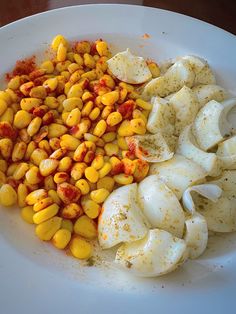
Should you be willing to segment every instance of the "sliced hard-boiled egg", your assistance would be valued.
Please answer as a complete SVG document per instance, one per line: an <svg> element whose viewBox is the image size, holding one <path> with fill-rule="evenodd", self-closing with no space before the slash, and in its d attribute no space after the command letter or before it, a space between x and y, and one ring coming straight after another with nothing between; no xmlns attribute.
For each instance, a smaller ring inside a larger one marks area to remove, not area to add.
<svg viewBox="0 0 236 314"><path fill-rule="evenodd" d="M159 132L155 134L148 134L140 136L140 135L131 136L126 138L127 143L130 150L134 152L137 158L147 161L151 163L160 162L170 159L173 157L174 153L170 148L161 133L162 132Z"/></svg>
<svg viewBox="0 0 236 314"><path fill-rule="evenodd" d="M217 156L220 160L223 168L226 169L236 169L236 136L232 136L232 137L224 141L218 145L218 148L216 154Z"/></svg>
<svg viewBox="0 0 236 314"><path fill-rule="evenodd" d="M153 77L144 59L141 57L133 55L129 49L126 50L118 53L113 57L107 61L108 67L114 76L120 80L130 84L140 84L146 82Z"/></svg>
<svg viewBox="0 0 236 314"><path fill-rule="evenodd" d="M169 103L171 104L174 109L176 113L176 123L175 128L176 136L177 134L178 136L185 126L191 124L194 120L199 110L199 106L197 98L195 94L191 89L186 86L184 86L176 93L170 98Z"/></svg>
<svg viewBox="0 0 236 314"><path fill-rule="evenodd" d="M188 218L185 222L186 229L184 239L186 243L189 250L189 258L194 259L199 257L205 250L207 245L208 239L208 231L206 219L201 215L197 213L195 213L195 214Z"/></svg>
<svg viewBox="0 0 236 314"><path fill-rule="evenodd" d="M206 64L202 69L201 71L195 74L194 85L204 84L206 85L211 84L215 84L216 82L216 80L214 74L208 64Z"/></svg>
<svg viewBox="0 0 236 314"><path fill-rule="evenodd" d="M230 110L236 105L236 101L233 99L227 100L222 103L212 100L205 105L205 106L201 108L197 115L193 124L193 133L199 145L202 150L208 150L212 148L216 145L224 140L224 136L230 133L232 126L227 120L227 115Z"/></svg>
<svg viewBox="0 0 236 314"><path fill-rule="evenodd" d="M180 199L186 189L190 186L197 184L203 183L205 182L206 172L202 167L191 160L181 155L175 154L172 159L164 162L158 163L151 165L150 170L150 174L155 174L175 193L178 199Z"/></svg>
<svg viewBox="0 0 236 314"><path fill-rule="evenodd" d="M99 218L98 229L98 236L99 242L102 248L106 249L114 246L122 242L130 242L141 239L147 234L149 225L142 212L138 204L137 197L137 184L136 183L121 187L113 191L106 200L103 205L103 208Z"/></svg>
<svg viewBox="0 0 236 314"><path fill-rule="evenodd" d="M185 217L184 212L175 194L155 175L152 175L147 177L139 184L138 189L138 195L140 204L144 214L147 218L152 228L157 228L162 229L169 232L177 237L182 238L183 234Z"/></svg>
<svg viewBox="0 0 236 314"><path fill-rule="evenodd" d="M185 127L185 128L181 133L178 141L177 152L178 153L186 157L187 158L192 160L198 164L206 171L207 175L212 176L216 176L220 175L221 170L220 163L215 153L208 153L200 149L193 136L191 130L191 125L190 125Z"/></svg>
<svg viewBox="0 0 236 314"><path fill-rule="evenodd" d="M191 192L195 192L209 200L216 203L222 194L222 190L218 185L209 183L204 184L192 186L186 189L183 194L182 198L182 202L184 207L189 213L194 214L196 210L195 205L193 199L191 195Z"/></svg>
<svg viewBox="0 0 236 314"><path fill-rule="evenodd" d="M192 195L196 210L202 214L206 218L209 230L215 232L231 232L236 231L236 192L236 170L230 171L225 171L220 179L209 182L212 184L216 184L222 188L222 195L217 202L212 202L211 200L204 198L197 194Z"/></svg>
<svg viewBox="0 0 236 314"><path fill-rule="evenodd" d="M188 256L188 252L185 241L175 237L165 230L154 229L149 231L149 232L144 239L130 243L126 243L120 246L116 255L115 261L119 266L133 274L144 277L150 277L163 275L174 270L186 260Z"/></svg>
<svg viewBox="0 0 236 314"><path fill-rule="evenodd" d="M220 102L227 98L227 93L225 89L218 85L210 84L206 85L199 85L192 88L193 91L197 97L200 107L204 106L206 103L212 100L214 100L218 102Z"/></svg>
<svg viewBox="0 0 236 314"><path fill-rule="evenodd" d="M182 57L179 59L186 60L190 63L190 64L195 74L195 75L201 72L207 64L207 61L202 58L192 55L187 55Z"/></svg>
<svg viewBox="0 0 236 314"><path fill-rule="evenodd" d="M185 60L180 60L175 63L168 69L164 75L152 80L144 87L142 97L148 100L155 96L166 97L166 96L179 90L185 85L189 87L193 86L195 75L191 67L189 62Z"/></svg>

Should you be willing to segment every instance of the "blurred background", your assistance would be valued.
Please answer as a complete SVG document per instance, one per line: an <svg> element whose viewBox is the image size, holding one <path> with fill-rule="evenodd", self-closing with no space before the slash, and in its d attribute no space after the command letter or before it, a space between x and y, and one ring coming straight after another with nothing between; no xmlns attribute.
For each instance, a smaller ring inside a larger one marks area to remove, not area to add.
<svg viewBox="0 0 236 314"><path fill-rule="evenodd" d="M236 0L146 0L142 1L138 0L122 1L121 0L115 1L103 1L63 0L0 0L0 26L2 26L18 19L37 13L49 10L66 6L96 3L124 3L136 5L141 5L154 7L173 11L188 15L208 22L222 28L236 35Z"/></svg>

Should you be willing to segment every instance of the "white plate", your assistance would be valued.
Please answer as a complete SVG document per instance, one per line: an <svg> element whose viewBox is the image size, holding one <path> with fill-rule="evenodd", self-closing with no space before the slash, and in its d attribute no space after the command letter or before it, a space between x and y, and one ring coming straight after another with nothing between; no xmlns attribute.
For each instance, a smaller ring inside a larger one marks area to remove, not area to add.
<svg viewBox="0 0 236 314"><path fill-rule="evenodd" d="M20 220L18 210L10 209L0 209L0 312L4 314L23 313L98 313L143 313L151 309L157 313L186 312L197 313L233 313L234 296L236 273L236 235L220 236L210 242L208 251L198 260L189 262L179 270L172 274L158 279L137 279L104 264L98 267L80 267L79 262L52 248L50 244L41 242L35 237L33 229ZM234 92L236 84L236 39L233 35L206 23L178 14L161 10L135 6L115 5L87 5L60 9L33 16L8 25L0 29L1 54L1 74L11 69L16 60L44 50L55 34L61 33L70 39L91 39L104 38L110 42L113 52L129 47L137 54L155 59L159 61L167 58L185 54L195 54L207 59L216 72L219 83ZM151 38L142 38L146 32Z"/></svg>

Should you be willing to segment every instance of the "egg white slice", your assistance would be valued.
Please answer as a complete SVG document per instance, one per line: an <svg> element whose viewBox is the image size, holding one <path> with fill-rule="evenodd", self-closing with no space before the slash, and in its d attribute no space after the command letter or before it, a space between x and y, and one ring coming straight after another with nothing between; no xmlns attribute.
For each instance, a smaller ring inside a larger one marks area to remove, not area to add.
<svg viewBox="0 0 236 314"><path fill-rule="evenodd" d="M187 158L192 160L198 164L206 171L207 175L212 176L216 176L220 175L221 171L221 166L219 161L215 153L208 153L200 149L197 144L192 134L191 129L191 125L185 127L181 133L178 142L177 149L177 153L181 154Z"/></svg>
<svg viewBox="0 0 236 314"><path fill-rule="evenodd" d="M152 228L157 228L162 229L169 232L177 237L182 238L183 234L185 217L184 212L175 194L155 175L147 176L143 181L139 183L138 190L138 196L140 204L144 214L150 223Z"/></svg>
<svg viewBox="0 0 236 314"><path fill-rule="evenodd" d="M212 148L216 145L224 140L225 135L230 133L232 126L227 120L227 115L230 110L236 105L236 101L232 100L228 100L223 102L222 104L216 101L212 100L205 105L205 106L201 108L197 115L193 124L192 130L198 144L202 150L208 150Z"/></svg>
<svg viewBox="0 0 236 314"><path fill-rule="evenodd" d="M209 200L216 203L222 194L222 190L218 185L209 183L204 183L206 184L192 186L186 189L183 194L182 198L182 202L184 207L189 213L194 214L196 210L194 202L192 197L191 192L195 192Z"/></svg>
<svg viewBox="0 0 236 314"><path fill-rule="evenodd" d="M216 81L215 76L213 72L208 64L206 64L199 73L196 73L194 81L194 85L205 84L205 85L212 84L216 84Z"/></svg>
<svg viewBox="0 0 236 314"><path fill-rule="evenodd" d="M176 113L176 119L175 132L177 136L178 136L185 126L191 124L194 120L199 110L199 106L197 98L195 94L191 89L186 86L184 86L170 98L169 102L172 106L174 109Z"/></svg>
<svg viewBox="0 0 236 314"><path fill-rule="evenodd" d="M213 203L213 202L196 194L193 197L193 201L195 205L197 211L199 212L206 218L209 230L215 232L231 232L236 231L236 197L235 193L236 189L236 170L230 171L225 171L220 179L210 182L211 184L215 184L222 188L222 195L217 202Z"/></svg>
<svg viewBox="0 0 236 314"><path fill-rule="evenodd" d="M202 255L205 250L207 246L208 240L208 229L206 219L201 215L197 213L195 213L195 214L188 218L185 222L186 229L184 239L187 245L187 247L189 251L189 258L191 259L195 259Z"/></svg>
<svg viewBox="0 0 236 314"><path fill-rule="evenodd" d="M134 151L137 158L147 161L151 163L160 162L170 159L173 157L174 153L170 148L161 133L162 132L158 132L155 134L137 135L129 137L126 138L127 143L131 150Z"/></svg>
<svg viewBox="0 0 236 314"><path fill-rule="evenodd" d="M218 148L216 154L217 156L220 160L223 168L226 169L236 169L236 136L232 136L232 137L224 141L218 145Z"/></svg>
<svg viewBox="0 0 236 314"><path fill-rule="evenodd" d="M149 225L142 212L138 204L137 197L137 184L135 183L125 186L121 187L113 191L106 200L103 205L102 211L99 217L98 228L98 239L101 247L105 249L112 247L122 242L130 242L138 240L143 238L148 233Z"/></svg>
<svg viewBox="0 0 236 314"><path fill-rule="evenodd" d="M228 94L227 93L225 89L218 85L210 84L206 85L199 85L192 88L192 90L195 94L197 97L200 107L204 106L206 103L212 100L214 100L218 102L220 102L226 99Z"/></svg>
<svg viewBox="0 0 236 314"><path fill-rule="evenodd" d="M107 62L109 70L111 71L114 76L120 80L130 84L140 84L145 82L152 78L152 75L144 59L141 57L133 55L129 49L126 50L118 53L110 59Z"/></svg>
<svg viewBox="0 0 236 314"><path fill-rule="evenodd" d="M154 96L166 97L166 96L179 90L185 85L192 88L195 75L191 67L189 62L185 60L180 60L175 63L168 69L164 75L152 80L148 83L146 85L143 90L142 97L147 100L150 100Z"/></svg>
<svg viewBox="0 0 236 314"><path fill-rule="evenodd" d="M191 160L181 155L175 154L172 159L164 162L158 163L151 165L149 174L156 174L176 195L179 200L186 189L190 186L206 182L205 181L206 173L202 167Z"/></svg>
<svg viewBox="0 0 236 314"><path fill-rule="evenodd" d="M175 237L165 230L154 229L149 231L149 232L145 238L141 240L121 245L116 254L115 263L119 265L122 268L133 274L143 277L150 277L159 276L170 272L174 270L183 263L187 259L188 253L187 247L185 241Z"/></svg>

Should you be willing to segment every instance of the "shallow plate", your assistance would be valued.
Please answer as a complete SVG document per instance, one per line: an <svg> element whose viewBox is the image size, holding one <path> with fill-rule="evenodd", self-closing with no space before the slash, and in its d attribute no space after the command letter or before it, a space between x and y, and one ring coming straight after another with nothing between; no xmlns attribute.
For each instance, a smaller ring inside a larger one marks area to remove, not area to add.
<svg viewBox="0 0 236 314"><path fill-rule="evenodd" d="M112 257L107 257L108 262L100 261L96 267L82 267L78 261L53 248L49 244L41 242L35 237L33 227L22 222L17 209L0 209L0 312L5 314L22 313L94 313L143 313L148 310L157 313L181 312L202 313L208 312L213 313L232 312L231 308L234 302L234 291L236 287L236 235L218 236L209 240L209 249L199 260L187 262L185 266L174 273L157 279L139 279L129 276L115 268L109 262ZM84 6L69 7L40 14L15 22L0 29L1 55L1 74L11 69L17 59L45 50L53 37L59 33L70 39L92 39L103 38L110 42L113 52L130 47L135 53L158 61L184 54L193 54L205 57L216 72L218 82L235 94L236 52L236 39L233 35L206 23L178 14L161 10L135 6L115 5L88 5Z"/></svg>

